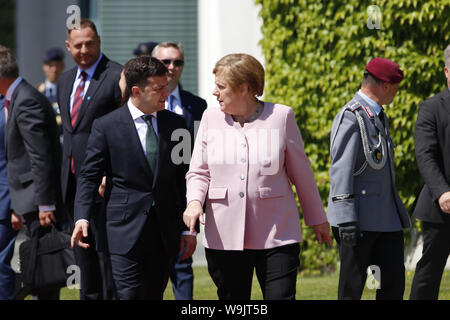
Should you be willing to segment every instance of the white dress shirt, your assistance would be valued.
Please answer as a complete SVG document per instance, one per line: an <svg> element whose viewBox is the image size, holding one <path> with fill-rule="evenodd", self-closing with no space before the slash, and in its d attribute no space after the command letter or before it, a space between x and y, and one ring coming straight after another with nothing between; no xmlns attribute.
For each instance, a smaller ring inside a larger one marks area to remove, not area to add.
<svg viewBox="0 0 450 320"><path fill-rule="evenodd" d="M81 72L83 71L87 74L86 76L84 89L83 94L83 101L85 98L90 99L90 97L84 97L87 92L91 80L100 61L103 56L102 52L98 59L93 66L92 66L88 69L84 70L79 67L78 68L77 72L70 97L70 113L72 112L73 102L74 97L79 84L81 80Z"/></svg>

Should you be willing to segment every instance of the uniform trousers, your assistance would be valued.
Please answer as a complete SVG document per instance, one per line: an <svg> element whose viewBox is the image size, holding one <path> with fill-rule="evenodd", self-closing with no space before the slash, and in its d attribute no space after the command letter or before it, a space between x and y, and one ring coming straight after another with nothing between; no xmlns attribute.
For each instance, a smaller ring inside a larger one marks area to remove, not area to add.
<svg viewBox="0 0 450 320"><path fill-rule="evenodd" d="M299 256L300 248L299 243L295 243L274 248L257 250L245 249L242 251L205 249L206 256L209 274L217 287L217 293L220 300L249 300L251 297L251 293L253 274L255 270L259 284L265 300L295 300L297 275L299 264Z"/></svg>
<svg viewBox="0 0 450 320"><path fill-rule="evenodd" d="M405 286L404 247L403 231L391 232L381 232L361 231L361 237L358 241L356 246L352 247L340 244L339 229L336 227L332 227L333 234L338 244L340 259L340 272L338 290L338 300L357 300L361 299L367 276L367 268L372 265L377 266L380 272L378 279L380 282L380 288L376 289L376 300L402 300Z"/></svg>
<svg viewBox="0 0 450 320"><path fill-rule="evenodd" d="M411 290L410 299L413 300L434 300L438 299L440 285L443 273L450 251L450 223L439 224L422 221L423 235L423 243L422 256L417 264Z"/></svg>

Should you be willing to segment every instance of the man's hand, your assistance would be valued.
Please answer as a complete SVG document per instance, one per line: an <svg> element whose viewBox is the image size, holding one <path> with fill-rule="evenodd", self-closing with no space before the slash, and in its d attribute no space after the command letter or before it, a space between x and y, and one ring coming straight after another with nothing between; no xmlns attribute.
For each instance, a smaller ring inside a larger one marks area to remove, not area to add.
<svg viewBox="0 0 450 320"><path fill-rule="evenodd" d="M325 222L319 225L314 225L312 226L316 236L316 240L317 239L319 243L321 243L325 241L327 242L329 247L331 247L330 227L328 222Z"/></svg>
<svg viewBox="0 0 450 320"><path fill-rule="evenodd" d="M339 235L341 242L342 245L344 245L352 247L356 246L358 241L360 237L360 233L359 228L356 222L351 222L347 223L341 224L339 226Z"/></svg>
<svg viewBox="0 0 450 320"><path fill-rule="evenodd" d="M106 176L105 177L104 175L101 183L98 189L98 191L99 195L103 198L104 197L104 193L106 188Z"/></svg>
<svg viewBox="0 0 450 320"><path fill-rule="evenodd" d="M86 243L82 242L82 237L86 238L88 235L88 231L89 223L85 221L79 221L75 226L71 239L71 246L73 249L75 244L79 246L80 247L87 249L90 245Z"/></svg>
<svg viewBox="0 0 450 320"><path fill-rule="evenodd" d="M180 250L179 254L181 254L184 249L184 253L180 260L184 260L190 257L194 252L196 248L197 242L196 236L190 235L182 235L181 237Z"/></svg>
<svg viewBox="0 0 450 320"><path fill-rule="evenodd" d="M13 230L15 230L17 231L22 229L23 227L23 225L21 217L13 211L11 213L11 223Z"/></svg>
<svg viewBox="0 0 450 320"><path fill-rule="evenodd" d="M186 209L183 214L183 220L185 224L189 229L191 236L195 231L195 225L198 218L202 224L205 224L203 209L201 203L197 200L192 200L188 205Z"/></svg>
<svg viewBox="0 0 450 320"><path fill-rule="evenodd" d="M439 203L440 209L445 213L450 214L450 191L447 191L440 196L438 201Z"/></svg>
<svg viewBox="0 0 450 320"><path fill-rule="evenodd" d="M40 225L44 227L46 227L50 226L52 221L56 223L56 220L53 211L39 211L39 217Z"/></svg>

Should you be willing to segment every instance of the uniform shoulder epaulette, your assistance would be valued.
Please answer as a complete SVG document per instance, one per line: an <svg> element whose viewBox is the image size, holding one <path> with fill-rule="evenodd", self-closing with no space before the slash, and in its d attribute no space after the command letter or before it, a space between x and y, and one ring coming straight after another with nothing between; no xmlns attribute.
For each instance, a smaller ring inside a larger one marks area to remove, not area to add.
<svg viewBox="0 0 450 320"><path fill-rule="evenodd" d="M372 111L368 107L364 106L357 102L353 102L351 105L347 106L347 109L353 112L354 112L360 109L365 111L368 116L370 119L374 119L375 116L374 115Z"/></svg>

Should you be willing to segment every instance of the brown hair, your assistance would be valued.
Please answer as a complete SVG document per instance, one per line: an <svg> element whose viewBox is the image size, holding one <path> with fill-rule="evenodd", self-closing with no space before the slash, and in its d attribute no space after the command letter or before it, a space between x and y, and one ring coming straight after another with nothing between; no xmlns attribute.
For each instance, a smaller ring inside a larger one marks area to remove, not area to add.
<svg viewBox="0 0 450 320"><path fill-rule="evenodd" d="M213 74L217 75L219 74L223 75L232 88L236 88L243 83L247 83L251 92L253 92L256 96L260 96L263 94L264 86L264 76L265 74L264 69L260 62L251 55L240 53L242 54L229 54L220 59L216 64L213 70Z"/></svg>
<svg viewBox="0 0 450 320"><path fill-rule="evenodd" d="M10 49L1 45L0 46L0 77L3 78L17 78L18 76L18 65L15 57Z"/></svg>
<svg viewBox="0 0 450 320"><path fill-rule="evenodd" d="M86 28L89 28L94 31L94 32L97 37L99 37L96 26L95 26L94 22L89 19L85 18L81 18L80 21L80 28L79 30ZM76 28L70 28L68 29L67 30L67 37L69 37L72 30Z"/></svg>

